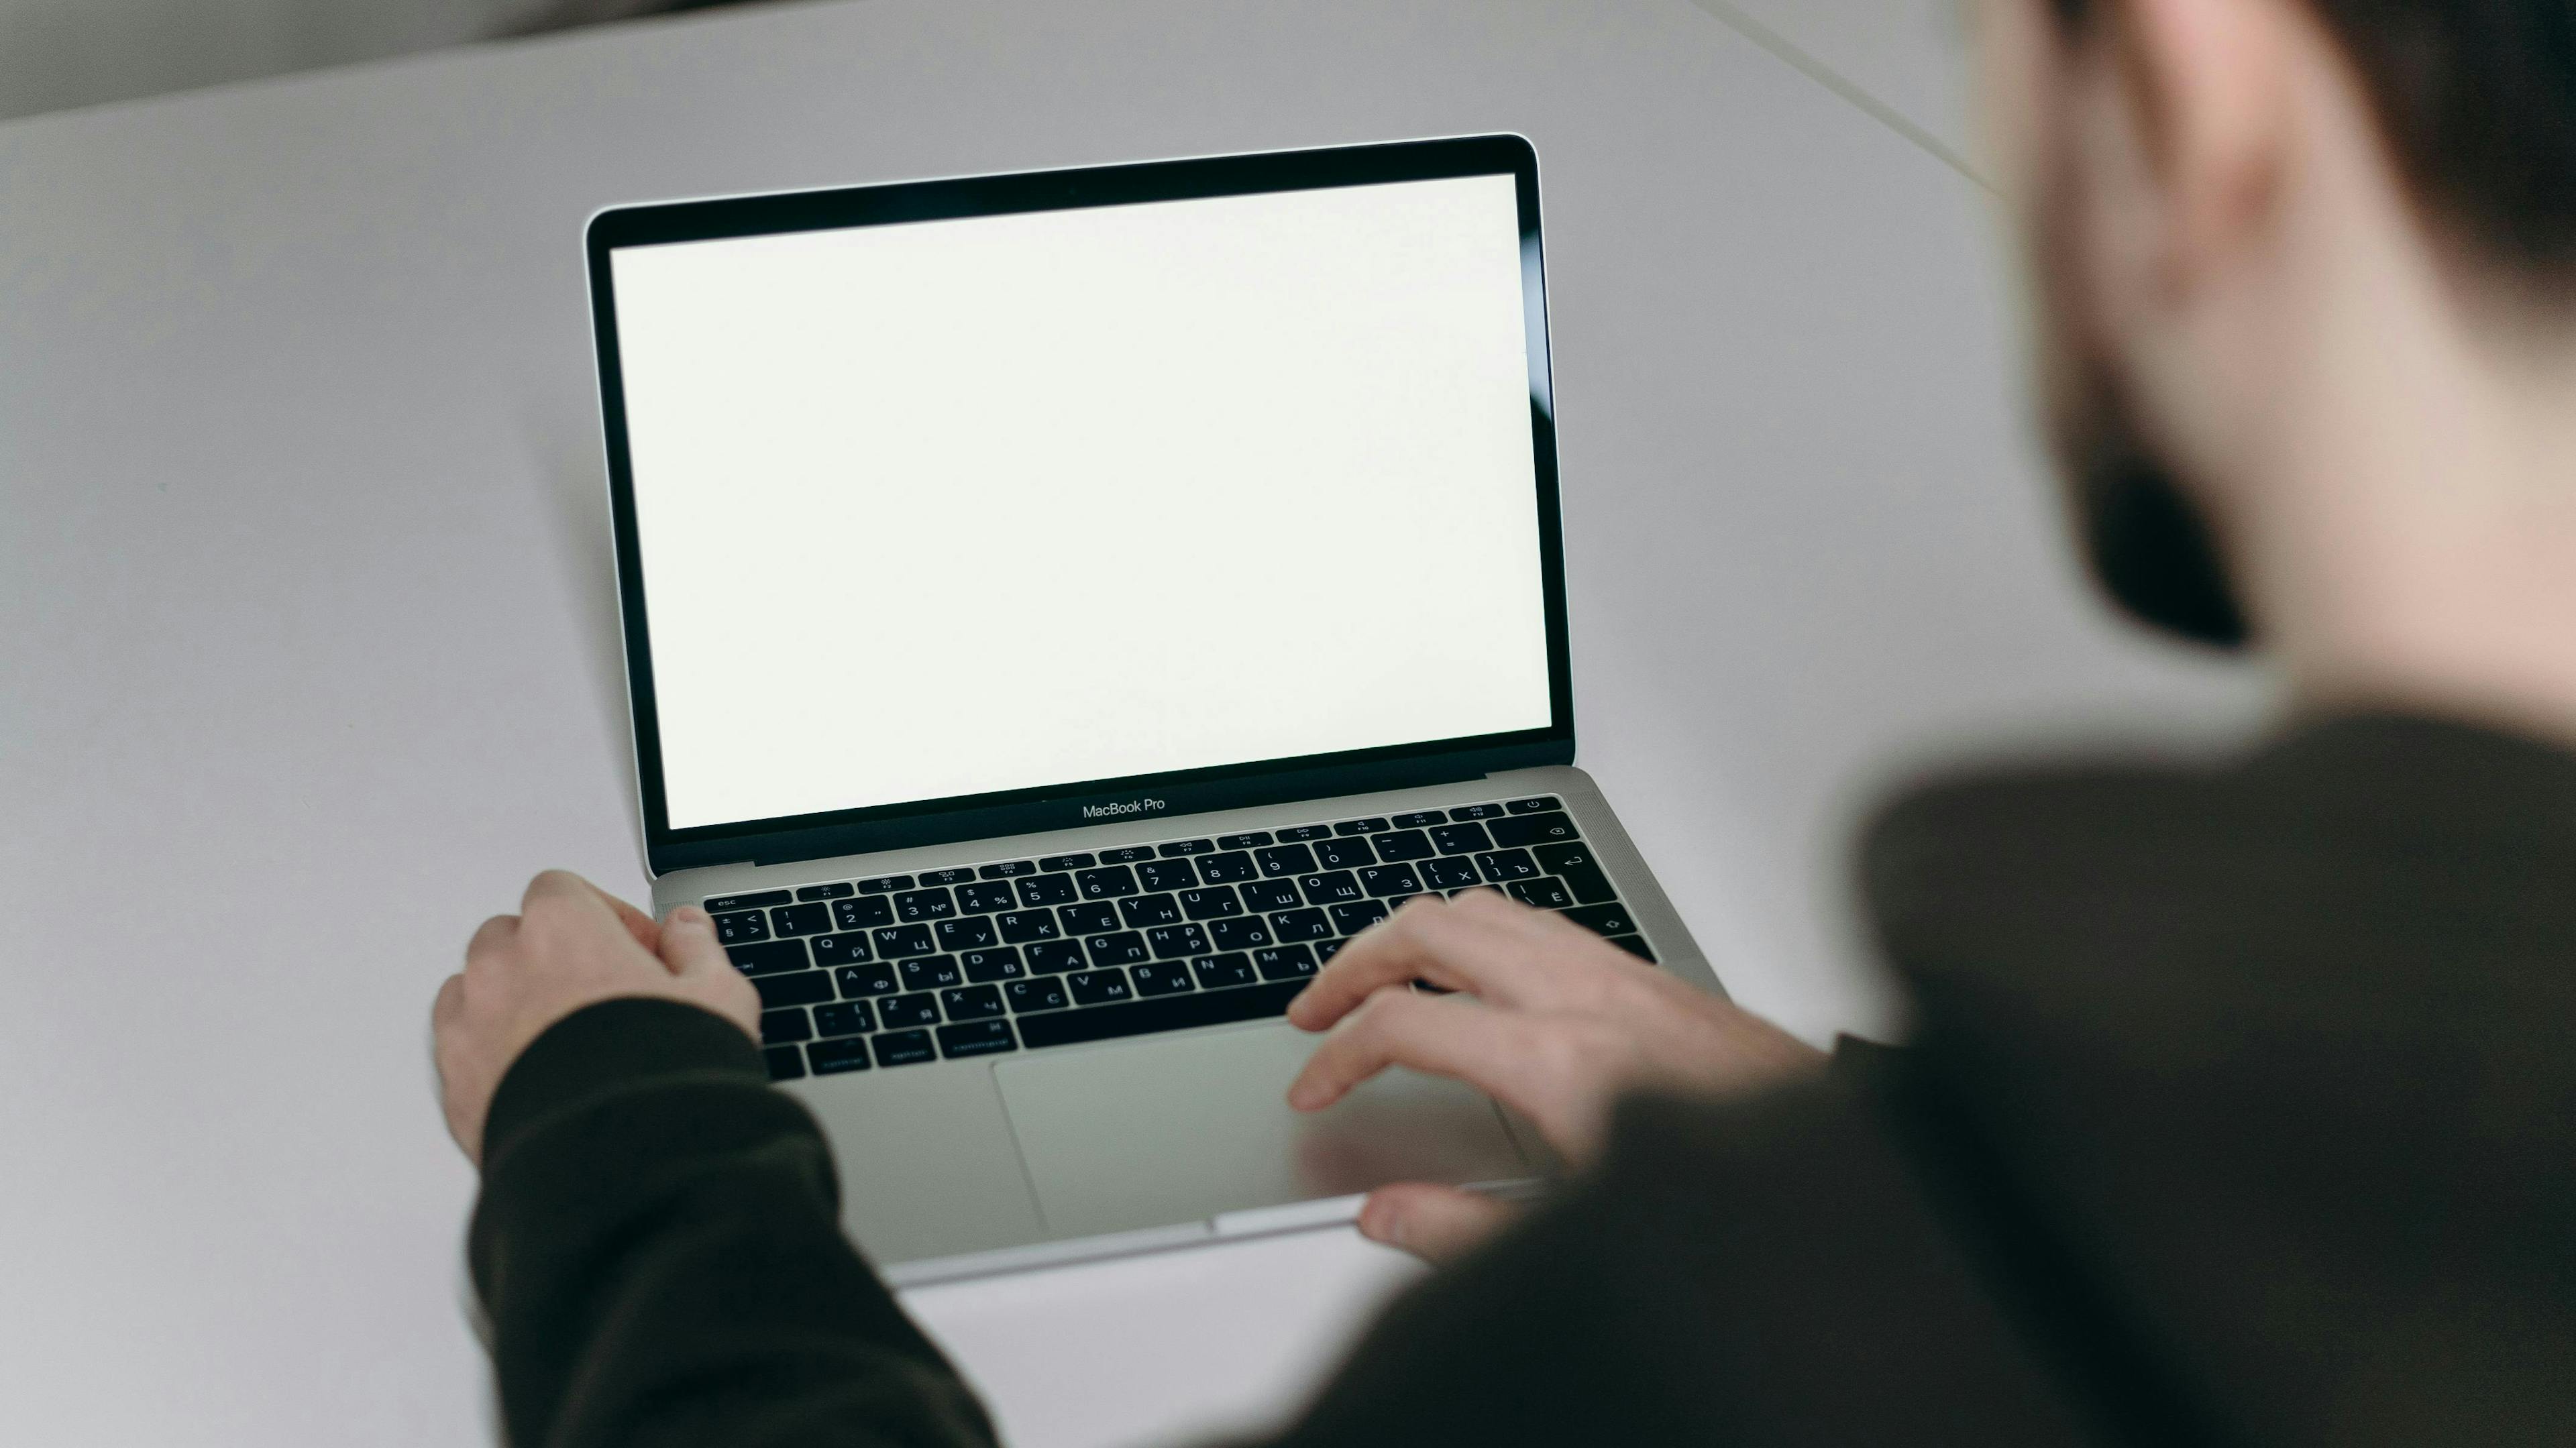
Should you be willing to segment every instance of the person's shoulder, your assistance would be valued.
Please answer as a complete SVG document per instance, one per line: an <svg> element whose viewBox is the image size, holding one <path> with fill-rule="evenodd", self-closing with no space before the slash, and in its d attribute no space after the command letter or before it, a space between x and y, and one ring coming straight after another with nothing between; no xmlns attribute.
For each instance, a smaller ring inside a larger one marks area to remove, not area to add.
<svg viewBox="0 0 2576 1448"><path fill-rule="evenodd" d="M2217 964L2235 956L2247 937L2306 922L2335 937L2367 921L2539 915L2576 924L2576 895L2563 884L2576 869L2576 753L2465 723L2401 715L2348 715L2311 723L2236 757L2187 763L2078 758L1930 781L1893 801L1866 829L1860 851L1860 884L1887 952L1914 971L1968 960L1987 970L2022 960L2062 964L2071 941L2114 961L2135 950Z"/></svg>

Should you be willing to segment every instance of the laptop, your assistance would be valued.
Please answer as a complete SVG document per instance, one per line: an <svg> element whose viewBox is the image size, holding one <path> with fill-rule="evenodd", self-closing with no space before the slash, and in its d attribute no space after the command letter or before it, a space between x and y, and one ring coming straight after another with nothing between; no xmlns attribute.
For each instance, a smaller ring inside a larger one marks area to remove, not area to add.
<svg viewBox="0 0 2576 1448"><path fill-rule="evenodd" d="M1368 1188L1409 1179L1522 1191L1552 1165L1529 1127L1467 1087L1398 1069L1312 1117L1283 1102L1313 1043L1280 1017L1339 946L1415 895L1495 888L1566 917L1706 990L1718 983L1576 755L1535 151L1504 134L619 207L591 219L587 250L643 832L656 912L701 903L759 994L768 1071L822 1123L841 1166L846 1231L897 1284L1345 1222Z"/></svg>

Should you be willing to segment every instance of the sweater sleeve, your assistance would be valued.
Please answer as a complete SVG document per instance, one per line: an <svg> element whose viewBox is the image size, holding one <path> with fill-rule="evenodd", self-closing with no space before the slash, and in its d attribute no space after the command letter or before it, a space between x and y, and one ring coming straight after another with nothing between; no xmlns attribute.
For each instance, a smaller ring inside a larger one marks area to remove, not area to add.
<svg viewBox="0 0 2576 1448"><path fill-rule="evenodd" d="M821 1131L797 1101L769 1087L757 1048L727 1020L665 999L621 999L593 1005L557 1023L528 1048L500 1082L486 1126L484 1188L469 1234L471 1276L487 1315L505 1433L515 1448L810 1445L991 1445L994 1431L966 1385L907 1317L840 1230L834 1169Z"/></svg>

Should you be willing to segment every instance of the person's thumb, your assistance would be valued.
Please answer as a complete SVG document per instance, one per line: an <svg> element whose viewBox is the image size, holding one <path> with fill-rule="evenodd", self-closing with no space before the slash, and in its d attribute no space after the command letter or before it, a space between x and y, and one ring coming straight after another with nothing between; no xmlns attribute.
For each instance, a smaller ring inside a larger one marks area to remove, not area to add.
<svg viewBox="0 0 2576 1448"><path fill-rule="evenodd" d="M1359 1213L1358 1228L1364 1236L1437 1264L1453 1259L1485 1241L1510 1220L1517 1210L1511 1203L1453 1187L1421 1183L1386 1186L1370 1194Z"/></svg>
<svg viewBox="0 0 2576 1448"><path fill-rule="evenodd" d="M699 906L685 905L674 909L663 923L657 953L674 974L684 977L703 974L718 968L731 971L730 961L717 937L711 916Z"/></svg>

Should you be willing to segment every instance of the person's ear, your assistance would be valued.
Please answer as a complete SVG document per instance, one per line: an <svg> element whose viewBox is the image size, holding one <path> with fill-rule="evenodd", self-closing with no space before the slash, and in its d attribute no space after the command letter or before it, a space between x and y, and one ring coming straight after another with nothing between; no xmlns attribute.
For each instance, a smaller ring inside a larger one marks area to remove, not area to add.
<svg viewBox="0 0 2576 1448"><path fill-rule="evenodd" d="M2223 269L2268 224L2296 140L2292 55L2300 20L2293 8L2304 0L2112 0L2106 9L2113 76L2143 167L2134 179L2154 189L2152 265L2156 283L2171 296L2186 295Z"/></svg>

